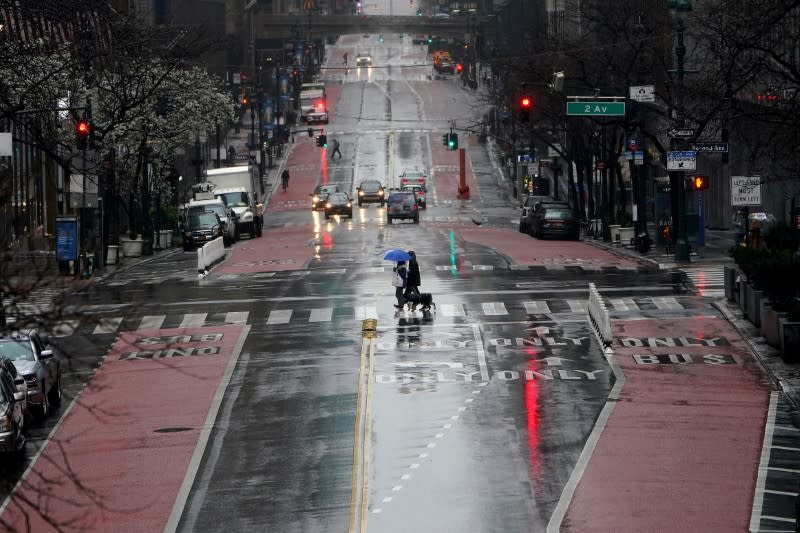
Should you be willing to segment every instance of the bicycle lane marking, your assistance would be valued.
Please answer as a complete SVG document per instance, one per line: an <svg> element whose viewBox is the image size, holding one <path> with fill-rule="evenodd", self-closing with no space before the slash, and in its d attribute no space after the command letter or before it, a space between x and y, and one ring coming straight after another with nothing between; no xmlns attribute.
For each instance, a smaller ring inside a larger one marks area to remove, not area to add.
<svg viewBox="0 0 800 533"><path fill-rule="evenodd" d="M749 524L770 391L757 364L739 335L724 318L694 318L612 321L615 337L615 356L625 375L625 384L569 506L560 531L746 531Z"/></svg>
<svg viewBox="0 0 800 533"><path fill-rule="evenodd" d="M46 445L21 479L1 517L7 528L13 531L56 531L50 522L82 531L113 531L118 532L163 531L190 468L197 469L196 455L201 456L248 328L242 324L209 327L123 332L89 382L54 429ZM38 512L46 509L46 517Z"/></svg>

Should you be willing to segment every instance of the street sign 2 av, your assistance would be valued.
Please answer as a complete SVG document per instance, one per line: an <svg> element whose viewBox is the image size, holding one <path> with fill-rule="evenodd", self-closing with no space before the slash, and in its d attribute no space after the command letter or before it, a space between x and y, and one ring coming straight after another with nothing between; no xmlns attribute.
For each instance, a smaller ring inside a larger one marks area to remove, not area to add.
<svg viewBox="0 0 800 533"><path fill-rule="evenodd" d="M692 143L690 146L692 150L699 152L722 153L726 153L729 151L729 147L728 143L704 142L699 142L697 143Z"/></svg>
<svg viewBox="0 0 800 533"><path fill-rule="evenodd" d="M583 101L576 101L574 102L567 102L567 115L586 116L625 116L625 102Z"/></svg>
<svg viewBox="0 0 800 533"><path fill-rule="evenodd" d="M696 151L669 151L666 153L667 157L667 170L696 170Z"/></svg>

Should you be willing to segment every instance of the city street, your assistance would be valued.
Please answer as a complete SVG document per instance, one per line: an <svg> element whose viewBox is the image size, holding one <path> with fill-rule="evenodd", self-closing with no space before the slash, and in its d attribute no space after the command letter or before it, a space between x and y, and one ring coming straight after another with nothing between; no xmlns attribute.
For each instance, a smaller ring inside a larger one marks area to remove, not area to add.
<svg viewBox="0 0 800 533"><path fill-rule="evenodd" d="M587 241L540 240L518 232L520 206L489 145L469 131L486 111L481 92L465 89L454 75L435 80L425 46L413 45L409 36L346 35L328 47L323 68L331 124L317 127L342 144L336 160L298 125L290 151L270 177L263 238L242 238L206 276L198 276L196 253L176 249L96 283L68 300L83 318L59 325L53 333L65 366L63 406L30 433L26 469L7 467L6 478L22 482L5 488L1 520L12 531L176 531L377 532L792 531L797 453L764 465L763 448L800 449L800 434L788 421L790 406L776 394L747 342L715 304L720 292L703 286L705 270L691 271L689 281L629 253ZM379 204L354 205L352 218L310 210L310 195L317 184L334 184L354 198L361 180L376 179L393 189L406 169L427 172L427 204L418 223L388 219ZM435 305L428 311L395 310L392 264L381 257L390 248L416 251L421 271L421 292L432 294ZM605 349L588 316L589 283L596 285L608 308L614 341ZM452 120L466 154L467 200L459 200L459 157L441 144ZM343 52L353 58L362 50L371 51L373 67L339 69ZM284 167L292 174L287 192L274 179ZM47 508L49 524L32 507Z"/></svg>

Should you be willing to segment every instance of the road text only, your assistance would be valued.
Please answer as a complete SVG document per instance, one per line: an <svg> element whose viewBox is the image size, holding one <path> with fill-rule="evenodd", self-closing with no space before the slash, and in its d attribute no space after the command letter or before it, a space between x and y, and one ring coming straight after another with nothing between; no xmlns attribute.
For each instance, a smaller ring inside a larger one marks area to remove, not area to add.
<svg viewBox="0 0 800 533"><path fill-rule="evenodd" d="M568 370L564 369L552 370L548 369L539 371L531 370L520 371L510 370L496 371L490 379L504 382L542 380L559 380L564 381L597 380L597 375L607 371L602 369L590 371L572 369ZM472 383L482 381L480 372L456 372L434 371L433 372L415 373L381 374L375 374L375 383L387 384L398 383L402 384L419 383L440 383L449 382Z"/></svg>

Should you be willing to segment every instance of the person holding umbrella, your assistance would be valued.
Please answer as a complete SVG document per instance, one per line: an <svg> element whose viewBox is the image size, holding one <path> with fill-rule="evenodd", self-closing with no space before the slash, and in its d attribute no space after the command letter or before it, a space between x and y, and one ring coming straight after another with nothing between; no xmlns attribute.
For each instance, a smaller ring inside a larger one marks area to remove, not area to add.
<svg viewBox="0 0 800 533"><path fill-rule="evenodd" d="M395 295L397 299L397 303L395 306L398 310L403 308L405 301L404 293L407 285L407 272L406 261L412 258L408 253L400 249L390 249L384 253L383 259L389 261L394 261L398 264L393 268L392 284L395 288Z"/></svg>
<svg viewBox="0 0 800 533"><path fill-rule="evenodd" d="M414 311L418 302L420 293L418 288L421 283L421 279L419 267L414 250L407 253L410 255L408 266L408 270L406 288L404 295L405 300L412 302L411 310Z"/></svg>

